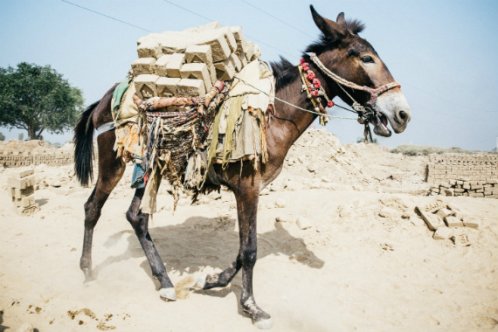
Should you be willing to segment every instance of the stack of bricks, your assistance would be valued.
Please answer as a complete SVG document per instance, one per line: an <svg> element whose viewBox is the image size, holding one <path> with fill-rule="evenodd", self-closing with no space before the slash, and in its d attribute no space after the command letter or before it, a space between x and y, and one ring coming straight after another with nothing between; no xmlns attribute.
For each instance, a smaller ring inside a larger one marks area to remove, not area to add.
<svg viewBox="0 0 498 332"><path fill-rule="evenodd" d="M218 80L230 80L249 62L259 58L259 53L255 44L244 40L240 27L220 27L216 22L206 26L177 32L154 33L139 39L137 51L139 57L132 65L132 72L136 93L142 100L152 97L193 96L203 96L210 91L213 84Z"/></svg>
<svg viewBox="0 0 498 332"><path fill-rule="evenodd" d="M9 179L9 184L11 191L12 202L15 204L19 212L25 214L30 214L34 212L39 208L34 198L35 185L34 170L27 170L18 173L17 175Z"/></svg>
<svg viewBox="0 0 498 332"><path fill-rule="evenodd" d="M425 206L416 206L415 210L418 215L423 219L429 230L433 232L433 238L437 240L443 240L450 239L457 245L467 246L471 243L462 228L479 229L479 221L472 218L462 212L458 209L440 200L438 200Z"/></svg>
<svg viewBox="0 0 498 332"><path fill-rule="evenodd" d="M7 167L17 167L35 165L45 164L51 166L57 166L69 164L73 162L73 154L65 152L57 152L35 153L33 154L28 151L0 151L0 166Z"/></svg>
<svg viewBox="0 0 498 332"><path fill-rule="evenodd" d="M427 182L433 184L429 191L429 195L463 196L476 197L498 198L498 155L494 154L477 154L473 155L463 154L445 154L443 155L432 155L427 169Z"/></svg>

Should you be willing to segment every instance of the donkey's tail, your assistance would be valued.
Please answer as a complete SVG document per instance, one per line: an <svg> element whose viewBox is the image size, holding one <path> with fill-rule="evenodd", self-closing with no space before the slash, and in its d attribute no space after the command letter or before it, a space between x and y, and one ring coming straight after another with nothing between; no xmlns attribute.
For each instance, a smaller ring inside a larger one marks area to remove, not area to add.
<svg viewBox="0 0 498 332"><path fill-rule="evenodd" d="M87 108L82 114L74 130L74 134L73 141L75 145L74 154L75 172L79 181L83 186L87 186L93 180L93 132L94 128L91 117L93 111L100 101L98 101L87 107Z"/></svg>

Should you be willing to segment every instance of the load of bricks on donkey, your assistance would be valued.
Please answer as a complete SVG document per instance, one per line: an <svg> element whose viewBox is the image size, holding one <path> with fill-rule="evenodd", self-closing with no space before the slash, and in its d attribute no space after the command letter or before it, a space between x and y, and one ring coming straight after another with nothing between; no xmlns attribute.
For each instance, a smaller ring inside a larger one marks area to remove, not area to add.
<svg viewBox="0 0 498 332"><path fill-rule="evenodd" d="M132 185L139 188L147 185L143 206L146 212L155 212L155 197L162 177L167 179L177 203L179 190L188 189L198 193L205 181L211 163L224 164L250 159L254 168L266 161L266 150L263 115L274 98L274 81L270 66L259 59L260 53L256 45L244 39L240 27L220 27L216 22L203 26L175 32L152 33L139 39L137 49L139 58L132 63L128 79L118 85L114 92L112 106L114 122L97 128L98 133L110 129L115 129L116 135L115 149L120 156L135 163Z"/></svg>

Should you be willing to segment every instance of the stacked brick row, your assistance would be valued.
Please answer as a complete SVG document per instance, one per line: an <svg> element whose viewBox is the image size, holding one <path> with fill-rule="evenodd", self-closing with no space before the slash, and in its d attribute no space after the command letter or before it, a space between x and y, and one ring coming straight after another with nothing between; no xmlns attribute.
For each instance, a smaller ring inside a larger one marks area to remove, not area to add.
<svg viewBox="0 0 498 332"><path fill-rule="evenodd" d="M34 197L35 185L34 170L27 170L21 172L9 179L9 185L11 190L11 194L12 200L16 206L19 212L25 214L29 214L37 210L38 206Z"/></svg>
<svg viewBox="0 0 498 332"><path fill-rule="evenodd" d="M132 71L136 93L141 99L145 99L156 96L162 97L181 96L203 96L210 91L213 84L218 80L229 80L249 62L259 57L259 53L255 44L244 40L240 27L221 27L217 24L211 24L207 26L175 32L154 33L143 37L138 40L137 52L139 57L132 65Z"/></svg>
<svg viewBox="0 0 498 332"><path fill-rule="evenodd" d="M9 152L4 152L0 151L0 166L7 167L19 167L24 166L45 164L51 166L57 166L69 164L73 162L73 155L70 153L63 153L59 152L49 153L38 153L32 154L29 152L19 152L15 153Z"/></svg>
<svg viewBox="0 0 498 332"><path fill-rule="evenodd" d="M494 154L477 154L473 155L455 154L446 154L444 155L431 155L427 170L427 182L433 184L429 191L429 195L463 196L476 197L498 198L498 155Z"/></svg>

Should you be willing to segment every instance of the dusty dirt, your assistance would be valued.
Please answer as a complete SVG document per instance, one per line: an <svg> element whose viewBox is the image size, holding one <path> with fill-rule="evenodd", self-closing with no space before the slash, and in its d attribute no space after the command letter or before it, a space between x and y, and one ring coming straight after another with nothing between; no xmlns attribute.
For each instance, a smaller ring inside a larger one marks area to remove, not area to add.
<svg viewBox="0 0 498 332"><path fill-rule="evenodd" d="M437 198L423 195L429 187L423 180L426 157L408 157L392 153L376 145L359 144L343 146L333 135L310 129L295 145L287 158L284 171L274 183L262 192L258 217L259 251L254 276L256 301L273 316L273 331L477 331L498 330L498 199L447 197L441 198L481 222L478 229L462 228L456 230L469 238L470 246L462 246L449 240L435 240L413 208L429 204ZM175 214L171 212L172 200L163 190L158 199L159 208L150 225L152 235L172 279L176 284L178 298L177 302L165 302L160 299L142 250L124 215L132 196L130 185L131 166L108 200L95 231L93 257L96 279L85 283L79 265L83 233L83 205L92 189L79 187L70 166L52 167L41 165L35 167L38 188L35 194L40 210L30 216L19 215L10 201L8 178L23 168L0 169L0 288L0 332L35 328L41 331L252 331L256 329L238 306L241 283L239 274L227 288L201 292L190 289L197 277L227 267L235 257L238 249L235 204L230 192L211 193L192 206L184 196Z"/></svg>

